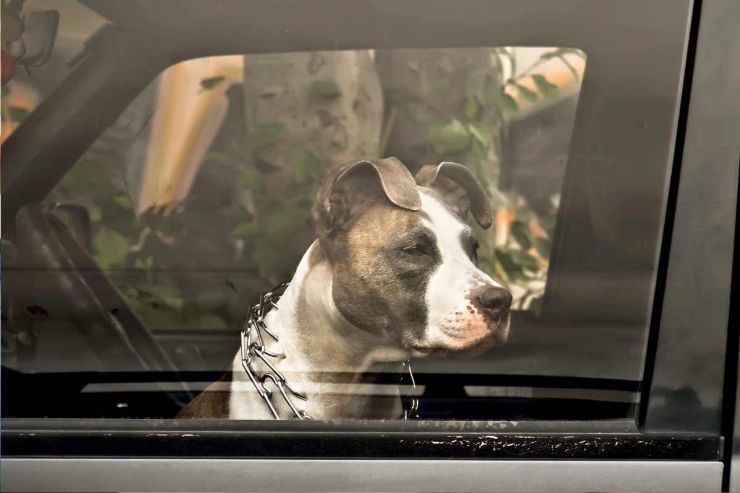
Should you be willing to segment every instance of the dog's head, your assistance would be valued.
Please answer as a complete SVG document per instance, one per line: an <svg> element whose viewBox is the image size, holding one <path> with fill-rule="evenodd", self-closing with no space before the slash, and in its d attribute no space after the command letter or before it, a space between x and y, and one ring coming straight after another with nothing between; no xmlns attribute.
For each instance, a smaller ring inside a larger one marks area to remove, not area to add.
<svg viewBox="0 0 740 493"><path fill-rule="evenodd" d="M448 162L422 168L415 180L405 166L394 157L376 161L359 161L345 165L328 177L318 194L311 214L323 253L332 265L332 298L337 308L346 319L363 330L378 335L412 356L423 356L439 352L460 351L477 352L508 338L511 294L477 266L476 252L478 241L464 217L470 212L482 228L489 228L492 222L490 206L486 194L470 171L462 165Z"/></svg>

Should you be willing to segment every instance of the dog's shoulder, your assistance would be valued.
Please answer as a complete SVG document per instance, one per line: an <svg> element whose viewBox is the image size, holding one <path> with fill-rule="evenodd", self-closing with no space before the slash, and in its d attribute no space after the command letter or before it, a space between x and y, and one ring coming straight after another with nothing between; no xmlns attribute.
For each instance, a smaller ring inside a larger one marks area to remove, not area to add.
<svg viewBox="0 0 740 493"><path fill-rule="evenodd" d="M221 378L207 387L177 414L176 419L229 419L229 402L231 390L232 372L226 372Z"/></svg>

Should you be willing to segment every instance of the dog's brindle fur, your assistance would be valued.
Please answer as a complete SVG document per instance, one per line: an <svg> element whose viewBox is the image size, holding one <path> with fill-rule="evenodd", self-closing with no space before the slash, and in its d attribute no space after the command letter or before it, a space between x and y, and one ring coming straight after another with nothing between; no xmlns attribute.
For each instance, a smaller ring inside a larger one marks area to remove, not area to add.
<svg viewBox="0 0 740 493"><path fill-rule="evenodd" d="M469 209L482 227L491 226L490 206L480 186L465 167L450 162L424 168L417 176L418 185L398 159L392 158L373 162L361 161L343 166L324 181L311 214L318 240L307 250L277 308L267 315L265 324L281 338L269 348L288 355L275 363L293 387L309 396L306 402L294 399L300 408L315 418L395 418L401 414L399 394L383 397L363 395L362 375L374 363L451 353L472 355L505 341L508 335L510 295L506 292L501 310L490 310L481 305L480 289L503 289L475 265L476 239L463 219ZM239 351L229 373L194 399L177 417L186 418L271 419L271 415L242 369ZM273 400L281 416L290 416L289 410L279 397ZM263 363L255 362L257 373L267 371Z"/></svg>

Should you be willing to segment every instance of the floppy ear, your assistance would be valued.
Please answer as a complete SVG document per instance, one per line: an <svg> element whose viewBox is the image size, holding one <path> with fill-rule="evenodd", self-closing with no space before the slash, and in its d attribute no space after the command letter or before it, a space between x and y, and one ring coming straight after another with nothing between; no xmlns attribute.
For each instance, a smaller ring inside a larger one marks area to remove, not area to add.
<svg viewBox="0 0 740 493"><path fill-rule="evenodd" d="M383 196L395 206L414 211L419 210L422 205L418 189L413 177L406 167L395 156L383 159L372 161L362 160L345 164L328 176L318 193L312 211L312 220L319 236L332 232L345 226L351 218L353 211L359 210L370 201Z"/></svg>
<svg viewBox="0 0 740 493"><path fill-rule="evenodd" d="M436 166L430 165L422 167L416 175L416 180L419 185L434 189L441 193L446 202L451 206L460 217L464 218L469 210L480 226L485 229L489 228L492 223L492 212L488 197L478 181L468 168L460 164L452 162L443 162Z"/></svg>

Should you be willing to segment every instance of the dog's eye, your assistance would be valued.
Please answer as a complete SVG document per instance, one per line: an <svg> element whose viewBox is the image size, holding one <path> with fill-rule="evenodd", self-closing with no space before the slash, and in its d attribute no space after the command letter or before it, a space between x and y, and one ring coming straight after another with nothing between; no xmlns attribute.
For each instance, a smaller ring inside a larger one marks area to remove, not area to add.
<svg viewBox="0 0 740 493"><path fill-rule="evenodd" d="M402 247L402 251L407 254L417 256L430 254L429 253L428 249L424 244L419 242L416 242Z"/></svg>

